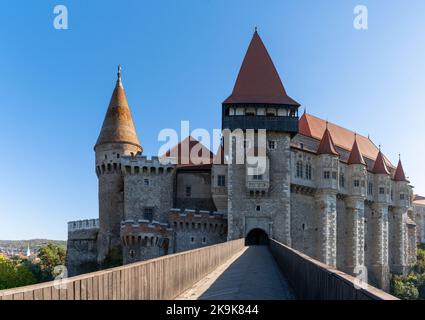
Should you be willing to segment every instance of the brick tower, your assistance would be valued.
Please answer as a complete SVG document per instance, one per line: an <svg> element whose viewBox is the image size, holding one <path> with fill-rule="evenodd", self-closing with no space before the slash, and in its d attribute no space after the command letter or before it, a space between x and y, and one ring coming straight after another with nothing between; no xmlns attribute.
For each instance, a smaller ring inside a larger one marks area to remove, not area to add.
<svg viewBox="0 0 425 320"><path fill-rule="evenodd" d="M98 247L98 263L102 263L107 255L109 259L119 259L122 257L120 235L120 225L124 215L123 200L123 192L124 185L121 167L120 157L134 155L142 153L142 148L138 139L121 79L121 69L119 65L117 77L118 77L98 139L94 148L96 157L96 171L99 183L99 224Z"/></svg>

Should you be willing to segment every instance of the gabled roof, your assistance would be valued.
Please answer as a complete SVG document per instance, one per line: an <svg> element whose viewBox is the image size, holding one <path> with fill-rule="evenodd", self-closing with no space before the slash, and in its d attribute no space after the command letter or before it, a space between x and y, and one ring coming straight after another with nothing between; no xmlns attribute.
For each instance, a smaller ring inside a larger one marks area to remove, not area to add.
<svg viewBox="0 0 425 320"><path fill-rule="evenodd" d="M170 158L176 157L175 164L179 167L192 167L210 165L212 164L214 158L214 154L206 147L196 139L191 136L189 136L168 151L159 158L163 159L172 157Z"/></svg>
<svg viewBox="0 0 425 320"><path fill-rule="evenodd" d="M332 136L333 140L335 146L343 149L349 152L351 151L355 140L356 139L361 154L372 161L374 161L378 155L379 149L370 139L361 135L357 134L352 131L330 122L328 122L328 128ZM320 141L322 139L326 126L326 120L321 119L305 112L299 120L299 134L316 139ZM384 157L387 166L393 168L394 167L389 160Z"/></svg>
<svg viewBox="0 0 425 320"><path fill-rule="evenodd" d="M349 159L348 157L348 163L349 165L358 164L366 165L366 163L360 151L357 141L356 137L355 139L350 153Z"/></svg>
<svg viewBox="0 0 425 320"><path fill-rule="evenodd" d="M339 156L339 154L336 150L330 132L327 127L324 133L318 149L317 152L318 155L325 154Z"/></svg>
<svg viewBox="0 0 425 320"><path fill-rule="evenodd" d="M397 168L394 175L394 180L397 181L407 181L402 164L401 160L399 160Z"/></svg>
<svg viewBox="0 0 425 320"><path fill-rule="evenodd" d="M123 87L121 79L120 69L119 69L117 81L113 92L110 101L105 117L98 139L95 146L108 143L127 143L135 145L141 148L140 144L132 118L131 112L127 100L124 88Z"/></svg>
<svg viewBox="0 0 425 320"><path fill-rule="evenodd" d="M226 99L222 104L236 104L249 103L256 104L260 103L286 105L299 107L298 103L288 96L283 85L278 73L268 52L256 30L255 31L241 67L231 96Z"/></svg>
<svg viewBox="0 0 425 320"><path fill-rule="evenodd" d="M381 151L379 149L379 152L374 164L373 170L373 173L378 174L387 174L389 175L390 173L385 163L384 157Z"/></svg>

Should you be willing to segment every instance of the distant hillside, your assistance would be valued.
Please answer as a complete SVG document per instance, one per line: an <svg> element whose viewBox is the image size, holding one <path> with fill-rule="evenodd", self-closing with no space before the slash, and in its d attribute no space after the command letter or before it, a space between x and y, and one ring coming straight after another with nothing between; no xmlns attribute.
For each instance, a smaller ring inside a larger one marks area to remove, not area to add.
<svg viewBox="0 0 425 320"><path fill-rule="evenodd" d="M39 239L33 239L29 240L0 240L0 252L8 252L12 251L16 253L25 253L29 244L32 253L38 252L41 247L51 242L57 245L61 245L66 247L66 241L57 240Z"/></svg>

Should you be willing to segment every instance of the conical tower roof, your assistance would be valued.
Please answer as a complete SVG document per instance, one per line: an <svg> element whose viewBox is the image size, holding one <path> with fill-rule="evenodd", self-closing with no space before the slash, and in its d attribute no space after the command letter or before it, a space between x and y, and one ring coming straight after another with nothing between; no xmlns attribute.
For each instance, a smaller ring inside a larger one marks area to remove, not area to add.
<svg viewBox="0 0 425 320"><path fill-rule="evenodd" d="M361 152L360 151L357 141L356 137L349 157L348 162L349 165L358 164L366 165L366 163Z"/></svg>
<svg viewBox="0 0 425 320"><path fill-rule="evenodd" d="M231 96L224 101L223 104L241 104L250 103L255 104L259 103L285 105L300 107L298 103L288 96L277 71L270 56L257 31L255 31L240 70Z"/></svg>
<svg viewBox="0 0 425 320"><path fill-rule="evenodd" d="M404 170L402 165L401 158L398 163L398 165L394 175L394 180L397 181L407 181Z"/></svg>
<svg viewBox="0 0 425 320"><path fill-rule="evenodd" d="M378 174L390 174L388 169L385 163L384 157L381 151L382 150L380 150L374 164L373 170L373 173Z"/></svg>
<svg viewBox="0 0 425 320"><path fill-rule="evenodd" d="M134 145L141 148L141 147L132 118L130 108L128 104L124 88L121 79L121 68L118 66L118 77L109 105L95 148L100 145L110 143L125 143Z"/></svg>
<svg viewBox="0 0 425 320"><path fill-rule="evenodd" d="M336 150L330 131L329 131L327 127L324 133L318 149L317 152L318 155L325 154L339 156L339 154Z"/></svg>

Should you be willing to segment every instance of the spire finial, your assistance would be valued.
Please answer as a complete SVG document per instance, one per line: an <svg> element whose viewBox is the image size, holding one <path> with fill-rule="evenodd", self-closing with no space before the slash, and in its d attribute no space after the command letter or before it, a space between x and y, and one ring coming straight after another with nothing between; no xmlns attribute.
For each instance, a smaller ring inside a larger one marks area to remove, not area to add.
<svg viewBox="0 0 425 320"><path fill-rule="evenodd" d="M304 110L304 114L308 113L307 112L307 109L305 105Z"/></svg>
<svg viewBox="0 0 425 320"><path fill-rule="evenodd" d="M258 29L256 25L255 28L255 32L253 33L257 33L258 31Z"/></svg>
<svg viewBox="0 0 425 320"><path fill-rule="evenodd" d="M326 120L326 128L328 131L328 126L329 122L330 121Z"/></svg>
<svg viewBox="0 0 425 320"><path fill-rule="evenodd" d="M381 144L379 144L379 152L381 152Z"/></svg>
<svg viewBox="0 0 425 320"><path fill-rule="evenodd" d="M354 132L354 140L357 141L357 132Z"/></svg>
<svg viewBox="0 0 425 320"><path fill-rule="evenodd" d="M401 161L401 153L397 154L399 155L399 161Z"/></svg>
<svg viewBox="0 0 425 320"><path fill-rule="evenodd" d="M118 80L121 80L121 66L119 63L118 68L118 73L117 71Z"/></svg>

